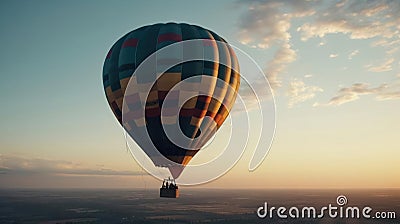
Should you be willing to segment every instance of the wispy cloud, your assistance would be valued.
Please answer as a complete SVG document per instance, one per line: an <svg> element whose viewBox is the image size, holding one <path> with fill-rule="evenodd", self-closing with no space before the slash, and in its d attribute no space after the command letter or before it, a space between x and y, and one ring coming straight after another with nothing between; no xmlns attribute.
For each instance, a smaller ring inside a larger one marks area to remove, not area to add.
<svg viewBox="0 0 400 224"><path fill-rule="evenodd" d="M14 175L19 174L28 174L37 173L44 174L67 175L116 175L114 176L123 175L140 175L145 174L142 172L138 172L119 170L108 169L101 166L94 168L89 168L77 163L61 160L54 160L38 158L28 158L13 156L0 155L0 174L10 174Z"/></svg>
<svg viewBox="0 0 400 224"><path fill-rule="evenodd" d="M314 21L306 23L300 26L298 30L301 32L302 38L304 41L314 37L323 37L329 34L341 33L348 35L352 39L366 39L376 37L380 37L385 39L398 38L398 24L400 5L400 1L343 1L339 4L335 4L334 2L328 3L326 8L321 8Z"/></svg>
<svg viewBox="0 0 400 224"><path fill-rule="evenodd" d="M399 51L400 47L400 39L398 36L397 38L387 39L380 39L372 43L372 46L375 47L381 47L385 49L386 54L390 57L394 55L395 53ZM400 30L400 27L399 28Z"/></svg>
<svg viewBox="0 0 400 224"><path fill-rule="evenodd" d="M391 71L392 69L392 65L395 60L394 58L390 58L388 59L382 63L378 65L374 65L370 64L365 66L366 67L368 71L375 72L382 72Z"/></svg>
<svg viewBox="0 0 400 224"><path fill-rule="evenodd" d="M259 108L260 104L271 103L273 102L273 94L271 90L268 86L267 82L265 78L261 78L263 79L258 79L254 80L250 83L248 83L244 80L241 80L241 86L240 86L238 95L242 98L246 107L247 108L243 108L236 106L234 106L232 110L233 113L240 112L250 111Z"/></svg>
<svg viewBox="0 0 400 224"><path fill-rule="evenodd" d="M304 102L313 98L314 98L317 92L322 92L323 90L322 88L315 86L308 86L301 80L295 79L290 82L288 94L289 98L288 107L291 108L297 104Z"/></svg>
<svg viewBox="0 0 400 224"><path fill-rule="evenodd" d="M353 51L348 55L348 59L351 60L353 59L353 57L359 54L359 50L355 50Z"/></svg>
<svg viewBox="0 0 400 224"><path fill-rule="evenodd" d="M356 83L349 87L341 88L338 92L334 97L330 99L328 103L315 103L314 106L336 106L340 105L354 101L358 99L363 95L375 95L375 100L385 100L400 99L400 91L397 85L382 84L376 87L370 87L370 84L364 83Z"/></svg>
<svg viewBox="0 0 400 224"><path fill-rule="evenodd" d="M310 74L306 74L305 76L304 74L304 78L310 78L314 75Z"/></svg>
<svg viewBox="0 0 400 224"><path fill-rule="evenodd" d="M377 97L378 100L387 100L400 99L400 90L398 91L388 92L379 94Z"/></svg>
<svg viewBox="0 0 400 224"><path fill-rule="evenodd" d="M339 56L338 54L330 54L329 57L331 58L335 58Z"/></svg>
<svg viewBox="0 0 400 224"><path fill-rule="evenodd" d="M288 43L283 45L282 45L274 55L274 59L270 61L267 63L267 67L265 71L267 75L272 88L275 89L281 86L281 80L279 79L279 75L283 72L288 64L296 60L296 52L292 49L291 48L289 44Z"/></svg>
<svg viewBox="0 0 400 224"><path fill-rule="evenodd" d="M388 86L385 83L380 86L375 88L369 88L369 84L361 83L357 83L350 86L352 87L343 88L339 90L338 94L329 101L328 105L339 105L353 101L359 99L360 95L366 95L380 92Z"/></svg>

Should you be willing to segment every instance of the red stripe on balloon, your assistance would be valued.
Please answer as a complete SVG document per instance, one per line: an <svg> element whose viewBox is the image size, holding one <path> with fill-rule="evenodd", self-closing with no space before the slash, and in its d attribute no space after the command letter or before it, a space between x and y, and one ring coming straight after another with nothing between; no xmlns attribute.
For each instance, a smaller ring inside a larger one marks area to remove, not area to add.
<svg viewBox="0 0 400 224"><path fill-rule="evenodd" d="M158 43L165 41L180 41L182 40L182 36L178 34L172 33L164 33L166 34L162 34L158 36Z"/></svg>
<svg viewBox="0 0 400 224"><path fill-rule="evenodd" d="M201 118L205 116L206 112L206 111L201 109L195 108L191 108L193 109L181 109L180 114L180 116L188 117L193 116L199 118Z"/></svg>
<svg viewBox="0 0 400 224"><path fill-rule="evenodd" d="M122 48L129 47L136 47L138 43L138 39L134 38L126 40L125 40L122 46Z"/></svg>
<svg viewBox="0 0 400 224"><path fill-rule="evenodd" d="M188 109L182 108L180 112L180 116L186 116L184 117L191 116L192 116L194 112L194 108Z"/></svg>
<svg viewBox="0 0 400 224"><path fill-rule="evenodd" d="M194 115L192 115L198 118L203 118L206 114L207 111L203 109L197 109L196 107Z"/></svg>
<svg viewBox="0 0 400 224"><path fill-rule="evenodd" d="M169 91L158 91L158 96L159 100L161 100L165 99L165 98Z"/></svg>
<svg viewBox="0 0 400 224"><path fill-rule="evenodd" d="M211 98L213 97L209 96L200 95L199 97L198 95L198 101L205 102L206 103L210 103L211 102Z"/></svg>
<svg viewBox="0 0 400 224"><path fill-rule="evenodd" d="M216 113L210 112L212 111L207 111L206 116L213 117L215 117Z"/></svg>
<svg viewBox="0 0 400 224"><path fill-rule="evenodd" d="M147 117L155 117L160 116L161 112L159 107L155 107L157 108L150 108L145 110L145 113Z"/></svg>
<svg viewBox="0 0 400 224"><path fill-rule="evenodd" d="M112 51L110 48L109 52L108 52L106 57L107 59L111 57Z"/></svg>

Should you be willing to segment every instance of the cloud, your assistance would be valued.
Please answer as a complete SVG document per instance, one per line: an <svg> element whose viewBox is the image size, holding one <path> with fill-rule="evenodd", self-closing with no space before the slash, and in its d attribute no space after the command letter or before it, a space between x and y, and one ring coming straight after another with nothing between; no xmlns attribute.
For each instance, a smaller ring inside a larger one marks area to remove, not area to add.
<svg viewBox="0 0 400 224"><path fill-rule="evenodd" d="M267 62L265 72L273 89L275 89L281 86L281 82L279 76L285 69L287 65L296 60L296 52L292 48L290 41L291 37L289 30L291 26L291 20L294 18L298 18L308 16L315 14L315 10L311 8L312 2L294 1L283 1L274 0L270 1L256 1L252 2L248 1L239 1L239 3L248 7L246 13L244 14L239 22L239 39L242 44L265 49L276 45L278 48L272 60Z"/></svg>
<svg viewBox="0 0 400 224"><path fill-rule="evenodd" d="M347 1L348 0L342 0L335 5L335 6L339 8L343 7Z"/></svg>
<svg viewBox="0 0 400 224"><path fill-rule="evenodd" d="M400 99L400 93L399 86L396 85L382 84L377 87L371 88L370 84L364 83L356 83L349 87L341 88L335 96L329 100L329 102L324 104L316 103L315 102L314 106L336 106L351 102L359 99L363 95L375 95L375 100L385 100Z"/></svg>
<svg viewBox="0 0 400 224"><path fill-rule="evenodd" d="M392 65L395 60L394 58L390 58L388 59L382 63L378 65L372 65L372 64L364 66L366 67L368 71L373 72L382 72L391 71L392 69Z"/></svg>
<svg viewBox="0 0 400 224"><path fill-rule="evenodd" d="M389 56L387 57L392 57L400 48L400 39L398 36L397 38L387 39L380 39L376 41L375 41L370 45L373 47L380 47L384 48L386 53ZM400 27L399 28L400 30Z"/></svg>
<svg viewBox="0 0 400 224"><path fill-rule="evenodd" d="M389 92L385 93L382 93L379 95L377 97L378 100L387 100L400 99L400 90L398 91Z"/></svg>
<svg viewBox="0 0 400 224"><path fill-rule="evenodd" d="M283 44L274 55L274 59L268 62L267 64L267 68L265 69L265 73L266 73L271 86L274 89L281 87L281 82L279 78L279 76L285 69L288 64L296 60L296 52L292 49L291 48L289 44Z"/></svg>
<svg viewBox="0 0 400 224"><path fill-rule="evenodd" d="M300 33L302 41L306 41L311 38L323 38L329 34L342 34L346 35L351 39L362 39L377 38L373 46L379 46L386 47L387 54L394 54L400 47L400 5L400 1L391 1L387 0L377 1L305 1L287 1L271 0L245 1L238 1L240 5L248 7L238 23L239 29L238 35L241 43L257 48L267 49L273 46L277 48L274 57L266 63L265 72L273 88L276 89L282 85L281 76L289 64L295 61L297 56L296 52L293 48L291 41L292 36L290 29L294 20L301 21L300 19L306 17L308 18L307 22L300 25L296 30ZM356 50L347 55L350 60L360 52ZM339 55L331 53L330 58L334 58ZM323 39L319 45L321 46L325 44ZM373 70L383 70L379 69L370 68Z"/></svg>
<svg viewBox="0 0 400 224"><path fill-rule="evenodd" d="M398 38L399 28L399 17L398 13L400 9L400 1L343 1L337 4L326 2L327 7L321 8L318 14L312 22L306 23L300 26L298 30L301 32L302 40L306 41L311 38L317 37L321 38L329 34L335 34L340 33L348 35L352 39L366 39L376 37L380 37L385 39Z"/></svg>
<svg viewBox="0 0 400 224"><path fill-rule="evenodd" d="M247 7L238 24L239 29L238 36L242 43L255 48L274 50L273 58L265 63L264 71L270 82L271 86L275 90L282 86L283 75L289 65L297 60L298 55L297 49L292 40L293 32L298 32L302 41L307 41L311 39L318 39L319 46L325 45L329 35L341 35L353 40L361 40L370 39L371 47L379 47L384 49L387 60L377 63L365 65L365 69L371 72L386 72L395 69L396 54L400 49L400 1L381 0L375 1L315 1L263 0L249 1L239 0L239 5ZM363 95L374 95L376 100L398 99L398 91L391 85L383 84L373 88L366 81L361 81L341 90L325 104L316 103L315 106L326 105L339 105L359 99ZM298 80L291 83L288 92L290 96L289 108L311 98L319 91L318 87L310 88ZM345 55L350 61L361 52L357 48L352 51L344 53L340 52L333 52L328 58L334 58ZM347 70L348 66L344 66L342 70ZM293 24L300 24L293 29Z"/></svg>
<svg viewBox="0 0 400 224"><path fill-rule="evenodd" d="M380 0L382 1L342 1L338 3L332 2L325 2L326 7L320 7L319 13L314 16L311 21L300 25L296 30L301 33L301 38L304 42L311 38L323 38L330 34L343 34L347 36L351 39L375 39L371 47L383 47L387 56L390 59L394 54L400 50L400 13L400 1ZM391 70L390 64L385 66L375 68L371 66L371 71L378 72ZM353 51L347 58L351 60L359 51Z"/></svg>
<svg viewBox="0 0 400 224"><path fill-rule="evenodd" d="M313 98L314 98L317 92L323 92L323 89L319 87L315 86L307 86L303 81L296 79L295 79L290 82L288 94L289 98L288 107L291 108L295 105L304 102Z"/></svg>
<svg viewBox="0 0 400 224"><path fill-rule="evenodd" d="M320 7L319 13L314 16L311 21L300 25L297 30L300 32L302 41L307 41L308 39L317 37L322 38L330 34L342 34L346 35L351 39L375 39L371 47L383 47L388 58L392 58L395 53L399 51L400 47L400 13L400 1L380 0L382 1L342 1L338 3L332 2L325 2L326 7ZM380 72L393 70L389 62L378 66L369 65L368 70L374 72ZM349 61L360 52L354 50L348 57Z"/></svg>
<svg viewBox="0 0 400 224"><path fill-rule="evenodd" d="M290 40L291 36L289 29L291 25L290 21L293 18L308 16L314 14L315 12L311 7L310 3L298 1L285 1L274 0L270 1L239 1L239 3L247 7L247 10L239 22L239 38L242 43L252 45L261 48L268 48L275 44L286 43Z"/></svg>
<svg viewBox="0 0 400 224"><path fill-rule="evenodd" d="M243 100L247 111L252 111L250 110L258 109L260 105L267 104L273 102L273 94L267 83L266 79L264 78L260 78L262 79L257 79L251 82L252 83L247 83L245 80L241 80L241 85L239 89L239 93L238 93ZM244 108L239 108L234 106L232 111L233 113L240 112L245 112Z"/></svg>
<svg viewBox="0 0 400 224"><path fill-rule="evenodd" d="M338 94L329 101L328 105L339 105L353 101L359 99L360 94L361 95L366 95L376 93L381 91L386 88L387 88L387 84L382 84L381 86L374 88L369 88L369 84L361 83L357 83L350 86L352 87L343 88L339 90Z"/></svg>
<svg viewBox="0 0 400 224"><path fill-rule="evenodd" d="M330 54L329 57L331 58L335 58L339 56L338 54Z"/></svg>
<svg viewBox="0 0 400 224"><path fill-rule="evenodd" d="M353 57L359 54L359 50L355 50L353 51L348 55L348 59L351 60L353 59Z"/></svg>
<svg viewBox="0 0 400 224"><path fill-rule="evenodd" d="M310 74L306 74L305 76L304 74L304 78L310 78L314 75Z"/></svg>
<svg viewBox="0 0 400 224"><path fill-rule="evenodd" d="M10 156L0 155L0 174L9 174L13 175L20 174L30 174L37 173L44 174L67 175L117 175L115 176L124 175L139 175L144 174L143 172L125 171L116 170L104 168L103 167L91 168L85 167L80 164L62 160L53 160L37 158L27 158L15 156Z"/></svg>
<svg viewBox="0 0 400 224"><path fill-rule="evenodd" d="M395 40L379 39L379 40L372 42L371 46L376 47L380 46L381 47L391 47L391 48L396 45L400 43L400 39Z"/></svg>

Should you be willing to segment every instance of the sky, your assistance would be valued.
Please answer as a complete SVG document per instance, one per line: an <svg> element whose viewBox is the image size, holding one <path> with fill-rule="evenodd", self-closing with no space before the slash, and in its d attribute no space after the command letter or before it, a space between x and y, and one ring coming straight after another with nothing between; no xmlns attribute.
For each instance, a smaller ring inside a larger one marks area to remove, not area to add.
<svg viewBox="0 0 400 224"><path fill-rule="evenodd" d="M126 33L144 25L162 22L182 22L199 25L214 31L245 52L263 69L273 89L276 103L276 133L269 154L256 171L249 172L247 168L251 152L246 152L240 161L225 175L201 187L224 188L400 188L400 152L399 148L400 72L400 1L196 1L160 1L150 0L139 3L132 1L0 1L0 78L0 122L0 187L70 188L157 188L160 182L149 175L138 165L127 151L123 131L108 106L102 86L102 66L106 54L114 42Z"/></svg>

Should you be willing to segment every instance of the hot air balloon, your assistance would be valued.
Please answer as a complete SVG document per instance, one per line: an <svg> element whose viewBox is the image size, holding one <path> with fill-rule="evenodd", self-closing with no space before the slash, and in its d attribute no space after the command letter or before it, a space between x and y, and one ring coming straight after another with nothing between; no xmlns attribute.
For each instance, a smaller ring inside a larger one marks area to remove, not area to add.
<svg viewBox="0 0 400 224"><path fill-rule="evenodd" d="M178 178L186 165L215 133L227 117L235 101L240 83L239 66L237 58L233 50L226 41L215 33L199 26L180 23L165 23L145 26L134 30L121 37L111 48L106 57L103 68L103 84L107 100L116 118L130 136L147 155L151 159L155 166L168 167L174 179ZM187 139L180 144L171 139L171 134L167 134L167 128L176 125ZM146 71L139 70L148 58L153 58L152 66L148 66ZM150 57L167 48L182 43L183 44L166 53ZM198 60L182 61L189 54L200 56ZM186 81L185 85L180 88L175 88L181 81ZM195 44L185 45L184 43L196 40ZM176 63L171 66L164 66L172 63ZM207 60L201 58L207 56Z"/></svg>

